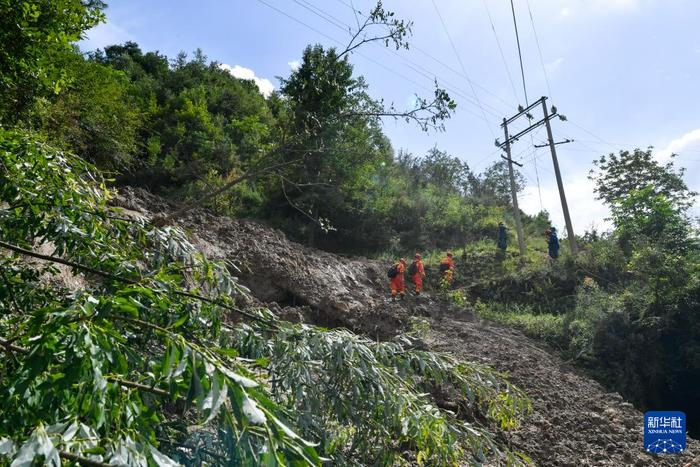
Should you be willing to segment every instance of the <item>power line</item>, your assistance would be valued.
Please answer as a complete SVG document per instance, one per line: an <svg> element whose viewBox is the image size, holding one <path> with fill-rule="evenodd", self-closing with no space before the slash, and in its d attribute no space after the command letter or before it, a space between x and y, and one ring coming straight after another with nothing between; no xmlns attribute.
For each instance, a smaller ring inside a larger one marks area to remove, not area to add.
<svg viewBox="0 0 700 467"><path fill-rule="evenodd" d="M613 144L603 139L589 130L588 130L582 126L577 124L571 120L567 120L570 124L580 129L586 133L593 137L599 141L612 147L616 149L618 149Z"/></svg>
<svg viewBox="0 0 700 467"><path fill-rule="evenodd" d="M524 71L519 34L513 0L510 0L512 14L516 38L519 59L521 75L526 107L529 106L529 102ZM537 184L541 209L542 207L541 188L540 186L538 169L537 164L537 159L536 157L532 160L537 174ZM532 133L530 133L531 144L534 151L534 139Z"/></svg>
<svg viewBox="0 0 700 467"><path fill-rule="evenodd" d="M510 0L511 7L514 25L516 37L519 59L520 63L521 75L526 105L528 107L529 103L525 81L524 69L523 65L521 49L518 30L517 23L513 1L514 0Z"/></svg>
<svg viewBox="0 0 700 467"><path fill-rule="evenodd" d="M431 53L413 44L410 48L424 55L447 70L448 70L460 77L470 81L475 87L480 89L485 93L497 100L510 109L515 107L512 102L507 101L497 94L475 81L470 79L470 77L457 69L432 55ZM342 4L351 9L355 14L360 13L350 4L343 0L336 0L337 2Z"/></svg>
<svg viewBox="0 0 700 467"><path fill-rule="evenodd" d="M342 46L346 44L336 39L288 13L270 4L264 0L257 0L257 1L299 24L307 28L333 42ZM387 71L403 79L408 82L412 83L419 87L429 91L433 91L431 89L404 75L378 61L371 58L365 54L355 51L356 54ZM470 113L478 118L482 118L483 117L468 111ZM490 121L486 120L487 124Z"/></svg>
<svg viewBox="0 0 700 467"><path fill-rule="evenodd" d="M532 11L530 5L529 0L526 0L526 2L533 31L539 55L539 57L546 84L549 97L553 100L553 96L551 91L550 84L547 73L543 58L542 52L536 29Z"/></svg>
<svg viewBox="0 0 700 467"><path fill-rule="evenodd" d="M533 159L533 164L535 171L538 194L540 206L540 210L544 209L543 208L543 204L541 190L541 186L540 182L538 166L537 161L538 161L537 148L535 148L533 143L532 151ZM532 135L531 138L532 141Z"/></svg>
<svg viewBox="0 0 700 467"><path fill-rule="evenodd" d="M406 66L410 68L415 72L432 81L439 77L440 82L448 85L443 87L454 94L460 96L470 104L479 106L472 98L465 95L460 88L448 82L441 77L434 74L432 76L426 73L432 73L421 65L403 56L393 50L377 46L383 50L394 54L408 64ZM348 24L339 19L335 16L305 0L295 0L293 1L317 16L343 31L347 32L352 28ZM356 52L359 55L385 69L396 74L394 70L389 69L384 65L377 62L363 54ZM499 109L489 105L496 112L488 111L492 116L499 118ZM336 0L350 8L353 8L341 0ZM479 118L483 117L467 110L471 114ZM342 45L344 44L336 39L331 39L337 43ZM418 67L426 72L422 72L413 67ZM423 89L428 89L427 87L420 85ZM407 78L406 79L414 83L416 82ZM493 124L488 119L488 123ZM300 1L307 5L303 5Z"/></svg>
<svg viewBox="0 0 700 467"><path fill-rule="evenodd" d="M501 57L503 64L515 98L517 103L518 99L517 93L512 76L508 67L502 47L489 9L486 0L481 0L487 13L491 26Z"/></svg>
<svg viewBox="0 0 700 467"><path fill-rule="evenodd" d="M328 14L321 9L310 3L304 0L292 0L297 4L311 12L316 15L319 16L325 20L348 33L349 29L345 29L345 24L339 21L331 15Z"/></svg>
<svg viewBox="0 0 700 467"><path fill-rule="evenodd" d="M484 115L484 120L487 121L486 116L484 110L476 93L474 87L470 78L469 77L465 67L457 50L444 20L435 1L436 0L432 0L433 5L442 25L443 29L447 36L450 43L452 49L463 72L465 77L469 84L475 99L476 99ZM496 136L492 129L490 125L487 125L488 130L492 135L495 140Z"/></svg>

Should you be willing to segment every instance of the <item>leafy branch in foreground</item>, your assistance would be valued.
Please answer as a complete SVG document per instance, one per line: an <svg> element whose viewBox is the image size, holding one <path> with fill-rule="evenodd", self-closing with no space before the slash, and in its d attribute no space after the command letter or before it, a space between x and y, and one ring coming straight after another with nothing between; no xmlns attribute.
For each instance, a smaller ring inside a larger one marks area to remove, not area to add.
<svg viewBox="0 0 700 467"><path fill-rule="evenodd" d="M449 356L414 350L404 342L376 343L342 330L331 331L278 321L268 310L259 310L262 321L229 312L246 291L230 274L225 263L209 261L196 251L178 228L158 229L143 220L114 219L107 204L110 194L97 173L81 160L35 141L34 136L0 129L0 238L4 245L19 246L0 255L0 351L6 358L0 359L0 463L58 465L62 459L85 465L202 465L320 465L327 458L335 464L411 462L446 465L469 460L476 464L491 454L519 463L514 454L501 451L489 429L514 426L529 405L521 393L487 368L458 361ZM440 409L430 394L446 394L466 409L455 413ZM464 415L477 411L484 426L468 422ZM42 252L39 260L21 253Z"/></svg>

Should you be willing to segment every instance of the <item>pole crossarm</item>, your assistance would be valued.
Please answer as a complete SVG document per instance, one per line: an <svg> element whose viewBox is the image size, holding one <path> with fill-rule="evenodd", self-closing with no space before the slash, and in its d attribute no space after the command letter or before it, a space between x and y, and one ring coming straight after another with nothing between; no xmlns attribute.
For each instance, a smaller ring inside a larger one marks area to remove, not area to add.
<svg viewBox="0 0 700 467"><path fill-rule="evenodd" d="M542 119L536 123L518 133L514 135L509 137L508 143L512 143L518 140L523 136L546 123L550 120L558 116L558 114L554 113L547 117ZM506 142L497 144L499 147L503 149L505 148ZM537 101L538 103L541 101Z"/></svg>
<svg viewBox="0 0 700 467"><path fill-rule="evenodd" d="M508 157L500 156L508 162L508 166L514 214L518 236L518 240L521 256L525 255L524 237L517 198L517 187L514 179L513 164L523 167L521 163L513 161L511 155L511 144L540 126L546 125L548 144L542 145L532 145L536 148L550 146L556 180L565 221L571 252L574 257L578 252L578 247L569 211L556 152L556 146L574 141L567 138L566 141L554 142L550 120L559 116L556 108L552 107L550 115L546 102L548 97L544 96L509 118L504 118L501 126L504 131L505 141L501 143L497 138L495 145L505 151ZM530 111L537 107L541 105L543 118L516 134L511 136L508 130L508 124L524 115L530 120L534 119ZM562 116L562 120L566 119Z"/></svg>
<svg viewBox="0 0 700 467"><path fill-rule="evenodd" d="M552 143L556 146L557 145L565 144L570 143L575 141L572 139L566 139L566 140L558 142L556 142ZM540 148L549 147L549 143L545 143L545 144L538 145L534 145L535 148Z"/></svg>
<svg viewBox="0 0 700 467"><path fill-rule="evenodd" d="M501 154L501 158L516 165L520 167L523 167L523 164L509 158L502 155Z"/></svg>
<svg viewBox="0 0 700 467"><path fill-rule="evenodd" d="M548 98L544 96L539 99L531 104L527 107L521 110L516 114L503 122L500 127L504 127L514 121L521 116L528 113L531 110L538 106L543 101Z"/></svg>

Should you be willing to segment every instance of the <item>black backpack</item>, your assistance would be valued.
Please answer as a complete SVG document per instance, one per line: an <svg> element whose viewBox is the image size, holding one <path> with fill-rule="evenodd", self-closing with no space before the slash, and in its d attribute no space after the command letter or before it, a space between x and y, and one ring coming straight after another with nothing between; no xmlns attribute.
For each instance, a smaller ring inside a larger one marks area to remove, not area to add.
<svg viewBox="0 0 700 467"><path fill-rule="evenodd" d="M408 269L408 274L411 276L415 275L418 272L417 263L415 260L414 262L412 262Z"/></svg>
<svg viewBox="0 0 700 467"><path fill-rule="evenodd" d="M398 274L398 269L397 264L395 264L391 266L387 272L388 279L389 278L395 278Z"/></svg>
<svg viewBox="0 0 700 467"><path fill-rule="evenodd" d="M439 267L439 271L442 273L443 273L449 269L449 264L447 263L441 263Z"/></svg>

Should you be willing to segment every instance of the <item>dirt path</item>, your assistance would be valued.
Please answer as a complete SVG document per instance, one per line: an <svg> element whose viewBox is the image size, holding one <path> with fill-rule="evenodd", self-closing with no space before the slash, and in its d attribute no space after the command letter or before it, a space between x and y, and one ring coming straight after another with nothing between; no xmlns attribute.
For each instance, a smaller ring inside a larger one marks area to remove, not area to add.
<svg viewBox="0 0 700 467"><path fill-rule="evenodd" d="M209 257L226 259L237 266L242 283L249 287L255 299L282 315L299 317L310 322L327 326L341 326L382 339L399 333L406 325L408 315L429 316L432 324L427 343L433 349L451 352L467 360L481 361L509 374L511 381L523 389L532 400L533 412L510 437L514 449L525 453L542 466L700 466L700 442L689 439L687 452L683 456L653 457L643 452L643 414L618 395L607 391L592 379L564 363L561 358L545 350L535 341L514 330L476 318L468 312L451 310L443 303L426 296L397 303L390 302L387 297L386 265L362 258L347 258L306 247L290 241L280 232L255 222L218 217L203 211L195 211L180 222L196 246ZM139 190L124 190L115 203L146 218L169 210L165 201Z"/></svg>
<svg viewBox="0 0 700 467"><path fill-rule="evenodd" d="M454 319L445 317L434 320L427 343L432 349L448 351L465 358L478 360L510 375L510 380L524 390L532 400L533 411L518 432L512 434L511 439L514 449L527 453L541 466L653 466L657 465L700 466L700 442L689 439L687 452L682 456L654 457L643 452L643 414L615 393L609 393L599 384L563 362L561 358L542 349L536 342L517 331L502 327L494 323L477 319Z"/></svg>

